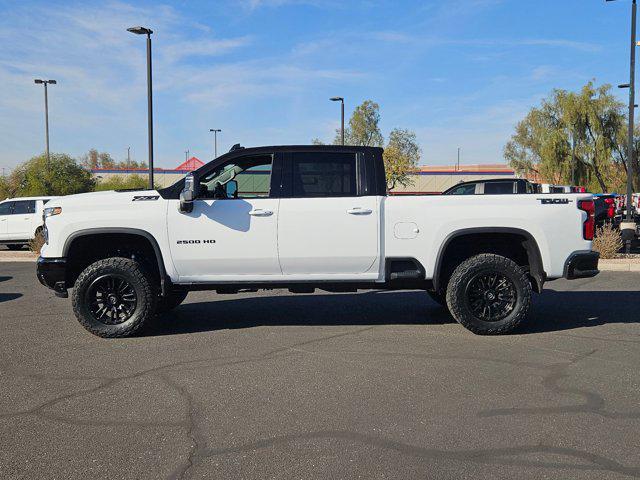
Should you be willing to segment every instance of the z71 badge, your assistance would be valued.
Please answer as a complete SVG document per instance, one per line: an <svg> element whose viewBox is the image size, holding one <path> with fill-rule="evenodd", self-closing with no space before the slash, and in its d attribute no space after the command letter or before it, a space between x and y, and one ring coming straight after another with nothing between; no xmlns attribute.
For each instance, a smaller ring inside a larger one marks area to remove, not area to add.
<svg viewBox="0 0 640 480"><path fill-rule="evenodd" d="M149 196L134 196L132 200L133 201L153 201L158 200L159 196L157 195L153 195Z"/></svg>

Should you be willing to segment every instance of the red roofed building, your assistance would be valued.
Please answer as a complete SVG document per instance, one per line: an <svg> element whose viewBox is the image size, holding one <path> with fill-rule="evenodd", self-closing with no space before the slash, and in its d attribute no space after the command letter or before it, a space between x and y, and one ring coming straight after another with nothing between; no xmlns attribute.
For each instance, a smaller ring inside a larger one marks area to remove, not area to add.
<svg viewBox="0 0 640 480"><path fill-rule="evenodd" d="M196 157L192 157L187 160L175 168L175 170L177 170L192 171L197 169L204 165L204 163Z"/></svg>
<svg viewBox="0 0 640 480"><path fill-rule="evenodd" d="M196 157L192 157L173 169L167 169L156 167L154 169L154 183L161 187L166 187L171 185L181 179L188 173L204 165L202 161ZM94 176L99 182L108 180L114 177L124 177L135 174L147 178L148 173L148 169L128 169L114 168L112 169L92 169L91 171Z"/></svg>

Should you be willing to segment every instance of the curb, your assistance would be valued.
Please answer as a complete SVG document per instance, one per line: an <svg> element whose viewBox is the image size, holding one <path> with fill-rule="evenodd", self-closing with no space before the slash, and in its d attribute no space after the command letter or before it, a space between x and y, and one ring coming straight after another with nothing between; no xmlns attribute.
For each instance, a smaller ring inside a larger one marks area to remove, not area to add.
<svg viewBox="0 0 640 480"><path fill-rule="evenodd" d="M603 260L601 259L598 264L598 269L601 271L613 271L640 272L640 259L611 259Z"/></svg>
<svg viewBox="0 0 640 480"><path fill-rule="evenodd" d="M0 263L17 262L37 262L37 256L30 254L25 252L24 254L17 254L13 253L10 255L4 255L0 254Z"/></svg>

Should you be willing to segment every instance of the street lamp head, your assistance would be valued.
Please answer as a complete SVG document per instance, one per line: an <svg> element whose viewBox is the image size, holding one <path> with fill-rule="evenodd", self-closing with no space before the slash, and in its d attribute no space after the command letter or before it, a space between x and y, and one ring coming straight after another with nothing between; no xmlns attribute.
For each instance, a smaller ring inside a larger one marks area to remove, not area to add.
<svg viewBox="0 0 640 480"><path fill-rule="evenodd" d="M221 129L211 129L208 131L213 132L221 132Z"/></svg>
<svg viewBox="0 0 640 480"><path fill-rule="evenodd" d="M126 30L130 32L139 35L144 34L149 35L153 33L153 31L152 30L145 27L139 26L135 26L137 27L131 27Z"/></svg>
<svg viewBox="0 0 640 480"><path fill-rule="evenodd" d="M344 101L344 98L342 97L332 97L331 96L330 101Z"/></svg>
<svg viewBox="0 0 640 480"><path fill-rule="evenodd" d="M35 79L34 82L36 84L43 84L44 82L43 80L39 79Z"/></svg>
<svg viewBox="0 0 640 480"><path fill-rule="evenodd" d="M48 80L48 82L47 83L55 85L56 83L57 85L57 81L55 80Z"/></svg>
<svg viewBox="0 0 640 480"><path fill-rule="evenodd" d="M630 84L621 84L617 86L619 87L617 88L624 89L629 88L630 86Z"/></svg>

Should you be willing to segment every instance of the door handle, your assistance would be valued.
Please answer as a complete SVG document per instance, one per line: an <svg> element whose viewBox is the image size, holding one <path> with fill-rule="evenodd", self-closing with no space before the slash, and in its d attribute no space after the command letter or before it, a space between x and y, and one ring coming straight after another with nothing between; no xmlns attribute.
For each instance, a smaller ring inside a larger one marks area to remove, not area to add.
<svg viewBox="0 0 640 480"><path fill-rule="evenodd" d="M256 210L251 210L248 215L262 217L270 216L274 213L272 211L268 210L258 209L254 209Z"/></svg>
<svg viewBox="0 0 640 480"><path fill-rule="evenodd" d="M368 215L372 213L372 209L367 209L360 207L355 207L350 209L349 210L348 208L347 213L353 215Z"/></svg>

